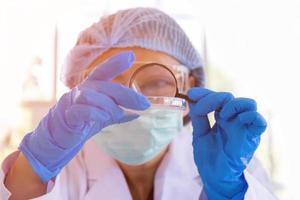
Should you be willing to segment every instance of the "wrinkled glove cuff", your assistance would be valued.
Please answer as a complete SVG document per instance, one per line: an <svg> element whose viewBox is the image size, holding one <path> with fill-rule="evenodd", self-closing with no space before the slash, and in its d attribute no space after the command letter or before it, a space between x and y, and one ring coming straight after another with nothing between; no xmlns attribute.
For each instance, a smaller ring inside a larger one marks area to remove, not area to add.
<svg viewBox="0 0 300 200"><path fill-rule="evenodd" d="M61 170L62 169L58 168L54 171L51 171L46 167L38 160L35 157L31 152L27 146L26 143L26 136L25 136L19 147L19 149L24 155L30 164L34 172L39 176L43 183L47 183L50 180L58 175Z"/></svg>
<svg viewBox="0 0 300 200"><path fill-rule="evenodd" d="M234 194L232 190L226 190L222 185L216 186L211 187L205 184L204 187L205 192L209 200L211 199L216 200L243 200L246 193L248 189L248 185L247 182L245 182L241 184L243 185L238 184L236 184L241 186L239 186L239 191L235 193ZM232 184L234 184L233 182Z"/></svg>

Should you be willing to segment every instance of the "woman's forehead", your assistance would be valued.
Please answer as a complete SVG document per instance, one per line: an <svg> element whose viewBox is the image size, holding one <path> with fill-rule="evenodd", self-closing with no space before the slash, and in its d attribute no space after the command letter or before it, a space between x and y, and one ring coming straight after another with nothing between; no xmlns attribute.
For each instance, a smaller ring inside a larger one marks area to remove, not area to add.
<svg viewBox="0 0 300 200"><path fill-rule="evenodd" d="M100 56L92 63L90 67L92 68L97 65L103 62L110 57L119 53L126 51L133 51L135 55L135 60L138 62L155 62L167 64L180 64L180 62L178 60L171 56L163 52L155 51L142 48L138 47L132 47L128 48L112 48L105 52Z"/></svg>

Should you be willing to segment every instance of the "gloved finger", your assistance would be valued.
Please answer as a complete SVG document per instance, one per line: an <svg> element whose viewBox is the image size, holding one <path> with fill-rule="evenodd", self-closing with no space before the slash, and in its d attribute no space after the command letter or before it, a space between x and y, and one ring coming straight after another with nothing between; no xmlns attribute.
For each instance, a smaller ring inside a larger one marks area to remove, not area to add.
<svg viewBox="0 0 300 200"><path fill-rule="evenodd" d="M88 89L82 89L84 90L77 89L74 95L73 100L75 104L83 104L93 106L105 111L109 114L112 120L112 122L117 123L123 118L123 111L112 99L105 95L94 90Z"/></svg>
<svg viewBox="0 0 300 200"><path fill-rule="evenodd" d="M189 115L191 119L193 130L193 136L194 140L200 137L201 136L205 135L209 133L211 127L210 126L209 119L208 121L208 116L206 115L201 116L196 114L190 110L194 110L195 105L190 104L189 103L190 111Z"/></svg>
<svg viewBox="0 0 300 200"><path fill-rule="evenodd" d="M201 99L197 102L194 110L190 112L194 112L201 116L206 115L211 112L214 111L221 109L225 104L235 98L233 96L231 93L223 92L214 92L207 95Z"/></svg>
<svg viewBox="0 0 300 200"><path fill-rule="evenodd" d="M70 108L66 110L65 116L67 123L70 127L77 127L75 128L81 127L85 125L85 123L98 123L98 127L102 127L103 128L108 125L118 123L122 123L130 121L139 117L140 116L134 113L125 113L122 109L121 116L117 121L113 121L110 115L105 111L96 107L88 105L82 104L75 104L70 107Z"/></svg>
<svg viewBox="0 0 300 200"><path fill-rule="evenodd" d="M95 90L100 93L103 93L108 96L115 101L116 104L122 106L126 108L138 110L144 110L150 107L150 103L148 99L143 95L136 92L132 89L124 86L120 84L116 83L101 81L87 81L81 86L86 87L87 87Z"/></svg>
<svg viewBox="0 0 300 200"><path fill-rule="evenodd" d="M196 101L200 100L202 98L211 93L212 93L214 92L210 90L205 88L199 87L195 87L190 89L189 88L187 95L188 93L188 96L191 100Z"/></svg>
<svg viewBox="0 0 300 200"><path fill-rule="evenodd" d="M103 110L102 110L93 106L81 104L77 104L70 106L65 112L65 119L67 123L70 127L76 127L74 128L82 127L87 123L94 122L102 124L104 127L104 124L110 121L110 115Z"/></svg>
<svg viewBox="0 0 300 200"><path fill-rule="evenodd" d="M247 111L256 111L257 109L257 105L255 101L255 100L247 98L236 98L226 104L224 106L220 112L219 115L220 118L225 119L229 119L233 118L239 114L239 113Z"/></svg>
<svg viewBox="0 0 300 200"><path fill-rule="evenodd" d="M110 58L103 63L96 67L87 78L87 80L96 80L109 81L111 80L128 69L133 63L135 58L133 52L129 51L127 51L118 54Z"/></svg>
<svg viewBox="0 0 300 200"><path fill-rule="evenodd" d="M238 115L238 118L240 122L246 126L247 126L248 130L252 133L252 137L256 137L261 135L266 129L267 125L267 123L263 116L259 113L256 111L247 111L249 112L244 112Z"/></svg>

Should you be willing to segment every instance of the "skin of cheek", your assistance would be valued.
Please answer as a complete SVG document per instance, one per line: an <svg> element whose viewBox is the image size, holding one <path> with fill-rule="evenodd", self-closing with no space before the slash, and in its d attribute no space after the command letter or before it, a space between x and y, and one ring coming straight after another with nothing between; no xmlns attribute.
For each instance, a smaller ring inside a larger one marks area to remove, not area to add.
<svg viewBox="0 0 300 200"><path fill-rule="evenodd" d="M189 78L188 85L189 83L188 88L189 89L193 87L195 87L195 82L196 82L194 77L190 76ZM186 108L183 114L184 117L188 115L189 111L189 104L187 101L186 105L187 104Z"/></svg>
<svg viewBox="0 0 300 200"><path fill-rule="evenodd" d="M189 112L189 107L187 102L187 106L185 110L184 111L183 116L186 117L187 116Z"/></svg>

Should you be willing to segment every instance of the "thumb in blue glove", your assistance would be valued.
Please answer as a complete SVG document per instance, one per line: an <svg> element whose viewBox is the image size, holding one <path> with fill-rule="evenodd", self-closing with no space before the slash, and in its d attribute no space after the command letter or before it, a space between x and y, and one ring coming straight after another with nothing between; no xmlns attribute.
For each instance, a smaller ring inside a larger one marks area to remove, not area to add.
<svg viewBox="0 0 300 200"><path fill-rule="evenodd" d="M150 106L149 101L143 96L129 88L116 83L111 82L112 79L126 70L134 63L134 54L131 52L124 52L113 57L94 69L94 71L83 82L61 97L58 102L41 121L35 130L24 137L19 147L22 152L31 165L36 174L45 182L56 176L60 171L78 152L87 140L102 129L110 124L126 122L135 119L138 115L127 115L121 107L139 110L144 110Z"/></svg>
<svg viewBox="0 0 300 200"><path fill-rule="evenodd" d="M243 173L259 144L260 140L260 135L265 131L267 124L263 117L257 111L256 104L254 100L246 98L234 98L232 94L223 92L216 92L203 88L192 88L188 93L189 98L197 102L190 104L190 113L193 129L193 139L194 159L203 182L205 191L209 199L243 199L248 186ZM215 118L216 122L211 128L207 115L215 110Z"/></svg>

